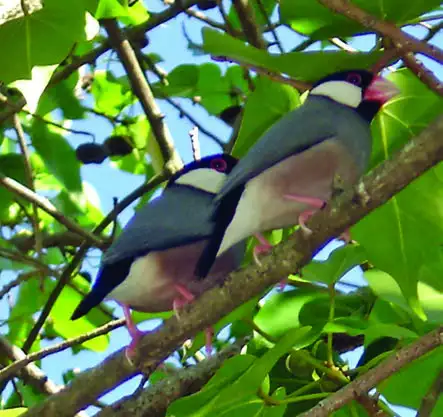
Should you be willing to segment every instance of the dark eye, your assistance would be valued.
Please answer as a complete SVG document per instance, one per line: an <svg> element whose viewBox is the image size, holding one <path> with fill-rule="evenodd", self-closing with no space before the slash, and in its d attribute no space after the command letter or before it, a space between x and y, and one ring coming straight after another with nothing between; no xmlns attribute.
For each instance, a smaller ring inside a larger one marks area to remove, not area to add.
<svg viewBox="0 0 443 417"><path fill-rule="evenodd" d="M225 160L221 158L216 158L210 161L210 168L215 170L219 172L225 172L227 168L227 164Z"/></svg>
<svg viewBox="0 0 443 417"><path fill-rule="evenodd" d="M362 81L360 74L356 73L351 73L347 75L347 82L348 82L357 86L360 86Z"/></svg>

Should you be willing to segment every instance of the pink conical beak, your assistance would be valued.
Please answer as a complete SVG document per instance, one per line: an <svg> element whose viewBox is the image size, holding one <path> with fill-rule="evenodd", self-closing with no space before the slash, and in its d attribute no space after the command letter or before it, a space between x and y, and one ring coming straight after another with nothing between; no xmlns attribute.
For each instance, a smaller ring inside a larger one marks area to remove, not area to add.
<svg viewBox="0 0 443 417"><path fill-rule="evenodd" d="M376 76L370 85L366 90L364 96L364 100L377 101L383 104L390 100L392 98L400 93L400 91L395 84L388 80L380 76Z"/></svg>

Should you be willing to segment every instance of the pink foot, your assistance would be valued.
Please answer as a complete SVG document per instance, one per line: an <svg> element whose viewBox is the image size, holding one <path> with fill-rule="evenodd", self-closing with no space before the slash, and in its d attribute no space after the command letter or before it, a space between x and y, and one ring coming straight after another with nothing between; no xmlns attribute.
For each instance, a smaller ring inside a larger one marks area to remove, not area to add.
<svg viewBox="0 0 443 417"><path fill-rule="evenodd" d="M303 203L313 207L316 209L320 209L324 207L326 203L322 200L318 198L314 197L310 197L291 194L286 194L283 198L301 203ZM298 220L301 228L305 235L309 235L313 232L306 226L306 223L311 216L315 213L315 210L306 210L301 213Z"/></svg>
<svg viewBox="0 0 443 417"><path fill-rule="evenodd" d="M131 313L129 307L125 304L120 304L123 310L127 328L132 340L126 349L125 354L128 360L132 363L132 359L134 358L136 347L139 341L144 334L143 332L138 329L132 318Z"/></svg>
<svg viewBox="0 0 443 417"><path fill-rule="evenodd" d="M339 239L344 241L347 245L348 244L351 242L352 238L351 239L350 229L346 229L339 237Z"/></svg>
<svg viewBox="0 0 443 417"><path fill-rule="evenodd" d="M258 257L258 255L265 253L265 254L270 252L271 251L273 247L262 234L258 233L254 235L259 242L259 244L254 247L253 252L253 258L255 262L258 266L261 266L261 263Z"/></svg>
<svg viewBox="0 0 443 417"><path fill-rule="evenodd" d="M284 280L281 280L277 286L277 288L279 292L283 292L284 288L286 287L287 283L288 280L286 279L282 279Z"/></svg>

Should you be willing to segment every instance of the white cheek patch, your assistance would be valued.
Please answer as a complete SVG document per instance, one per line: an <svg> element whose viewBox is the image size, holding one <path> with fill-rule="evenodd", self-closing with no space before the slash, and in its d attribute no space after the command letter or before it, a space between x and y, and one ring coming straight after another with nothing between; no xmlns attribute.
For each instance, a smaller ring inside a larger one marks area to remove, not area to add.
<svg viewBox="0 0 443 417"><path fill-rule="evenodd" d="M354 108L358 107L362 100L362 89L356 85L343 81L329 81L321 84L316 87L310 91L310 95L317 95L326 96L337 102Z"/></svg>
<svg viewBox="0 0 443 417"><path fill-rule="evenodd" d="M179 184L191 186L202 190L214 194L218 193L226 178L226 174L217 171L213 169L207 168L199 168L186 173L178 178L175 182L175 184Z"/></svg>

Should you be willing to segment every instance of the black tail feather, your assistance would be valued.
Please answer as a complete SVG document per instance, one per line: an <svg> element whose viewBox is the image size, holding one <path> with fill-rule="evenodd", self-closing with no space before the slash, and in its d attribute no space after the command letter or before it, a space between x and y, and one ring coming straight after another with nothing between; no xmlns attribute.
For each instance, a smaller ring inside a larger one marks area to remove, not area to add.
<svg viewBox="0 0 443 417"><path fill-rule="evenodd" d="M241 186L228 193L219 203L214 212L213 218L215 225L213 233L207 245L203 251L196 265L195 274L200 279L204 278L209 274L221 245L225 233L235 214L239 201L244 190L244 186Z"/></svg>
<svg viewBox="0 0 443 417"><path fill-rule="evenodd" d="M87 314L91 309L99 304L105 298L106 294L102 292L96 291L93 289L80 303L76 308L71 316L71 320L75 320Z"/></svg>

